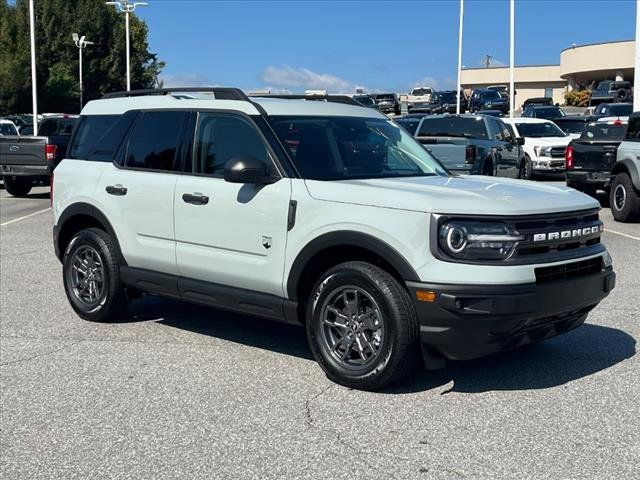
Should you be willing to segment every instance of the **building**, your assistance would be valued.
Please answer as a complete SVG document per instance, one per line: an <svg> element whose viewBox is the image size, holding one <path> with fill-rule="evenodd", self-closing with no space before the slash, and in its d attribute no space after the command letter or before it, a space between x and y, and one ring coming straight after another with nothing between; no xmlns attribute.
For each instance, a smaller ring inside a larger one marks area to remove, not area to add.
<svg viewBox="0 0 640 480"><path fill-rule="evenodd" d="M515 90L516 90L515 103L518 109L526 99L538 97L551 97L555 103L564 103L564 94L574 88L591 87L601 80L607 79L628 80L633 82L635 45L634 40L580 45L574 45L560 52L560 63L555 65L542 65L516 66L514 70ZM462 87L467 90L495 85L509 85L509 67L482 68L463 68L461 75Z"/></svg>

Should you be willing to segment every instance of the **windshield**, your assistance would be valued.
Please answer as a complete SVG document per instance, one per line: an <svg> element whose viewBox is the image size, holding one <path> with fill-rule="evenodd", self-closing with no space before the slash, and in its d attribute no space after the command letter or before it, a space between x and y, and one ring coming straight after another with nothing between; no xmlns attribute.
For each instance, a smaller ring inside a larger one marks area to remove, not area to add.
<svg viewBox="0 0 640 480"><path fill-rule="evenodd" d="M443 103L455 103L457 99L456 98L455 92L445 92L437 94L439 100Z"/></svg>
<svg viewBox="0 0 640 480"><path fill-rule="evenodd" d="M375 104L374 100L371 97L367 96L354 96L353 99L359 103L365 106L374 106Z"/></svg>
<svg viewBox="0 0 640 480"><path fill-rule="evenodd" d="M373 118L349 117L295 117L273 116L272 126L282 142L288 149L298 171L303 178L318 180L345 180L356 179L448 175L447 171L408 133L389 120Z"/></svg>
<svg viewBox="0 0 640 480"><path fill-rule="evenodd" d="M415 96L421 96L428 95L432 93L432 90L429 88L417 88L412 90L412 95Z"/></svg>
<svg viewBox="0 0 640 480"><path fill-rule="evenodd" d="M587 125L581 135L580 139L589 140L608 140L615 141L622 140L626 133L627 125L623 124L610 124L602 122L603 123L592 123Z"/></svg>
<svg viewBox="0 0 640 480"><path fill-rule="evenodd" d="M0 135L4 136L7 135L18 135L18 133L16 129L13 124L7 123L0 123Z"/></svg>
<svg viewBox="0 0 640 480"><path fill-rule="evenodd" d="M460 137L483 139L488 139L487 130L482 117L462 117L450 116L452 117L425 118L421 126L417 136L431 136L435 137L439 136Z"/></svg>
<svg viewBox="0 0 640 480"><path fill-rule="evenodd" d="M481 93L481 99L486 100L497 99L502 98L497 91L492 90L485 92Z"/></svg>
<svg viewBox="0 0 640 480"><path fill-rule="evenodd" d="M537 118L551 119L565 116L566 115L563 110L557 107L544 107L540 108L536 108L534 111L536 119Z"/></svg>
<svg viewBox="0 0 640 480"><path fill-rule="evenodd" d="M395 121L412 135L414 135L421 120L421 118L396 118Z"/></svg>
<svg viewBox="0 0 640 480"><path fill-rule="evenodd" d="M521 137L531 137L535 138L544 137L564 137L567 135L557 126L551 122L546 122L544 123L515 123L516 127Z"/></svg>
<svg viewBox="0 0 640 480"><path fill-rule="evenodd" d="M580 134L585 126L585 122L580 120L564 120L560 119L555 121L563 131L568 134Z"/></svg>
<svg viewBox="0 0 640 480"><path fill-rule="evenodd" d="M391 102L395 101L395 96L392 94L377 94L375 97L377 101L391 101Z"/></svg>

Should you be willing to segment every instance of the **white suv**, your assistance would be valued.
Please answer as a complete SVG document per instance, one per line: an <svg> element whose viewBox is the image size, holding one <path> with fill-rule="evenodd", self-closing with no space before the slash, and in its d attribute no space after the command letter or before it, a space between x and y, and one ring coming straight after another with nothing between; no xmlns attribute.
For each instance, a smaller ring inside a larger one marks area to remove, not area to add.
<svg viewBox="0 0 640 480"><path fill-rule="evenodd" d="M561 130L556 124L551 121L542 119L521 117L519 118L502 118L504 122L512 126L517 137L521 137L525 139L523 147L525 154L525 158L521 168L521 178L532 179L538 174L545 173L565 173L565 153L567 145L571 142L572 138Z"/></svg>
<svg viewBox="0 0 640 480"><path fill-rule="evenodd" d="M305 326L313 355L332 380L356 388L377 389L411 371L410 365L421 356L427 368L441 367L445 359L468 359L552 337L581 325L588 314L608 293L616 283L609 256L600 240L602 228L597 201L572 189L490 177L452 176L404 130L373 109L326 101L247 97L238 89L214 88L202 93L181 89L119 93L86 104L71 141L68 156L56 169L52 188L55 252L63 264L63 282L71 305L82 318L104 322L122 315L129 301L142 293L166 296Z"/></svg>

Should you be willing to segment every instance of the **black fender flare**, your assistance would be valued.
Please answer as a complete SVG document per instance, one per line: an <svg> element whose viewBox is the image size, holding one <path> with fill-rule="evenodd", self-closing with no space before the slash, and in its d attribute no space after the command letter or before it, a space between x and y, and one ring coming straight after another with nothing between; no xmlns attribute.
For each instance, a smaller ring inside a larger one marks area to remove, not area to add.
<svg viewBox="0 0 640 480"><path fill-rule="evenodd" d="M615 164L612 171L613 175L615 175L621 171L625 170L630 175L633 186L638 190L640 190L640 173L638 163L633 160L629 158L624 158Z"/></svg>
<svg viewBox="0 0 640 480"><path fill-rule="evenodd" d="M59 240L59 236L67 222L72 218L78 215L83 215L91 217L101 224L114 241L118 250L117 254L121 265L126 267L127 263L122 254L117 236L111 224L104 213L96 207L86 202L78 202L68 206L60 215L57 223L54 227L54 239L56 255L60 261L65 252L60 249Z"/></svg>
<svg viewBox="0 0 640 480"><path fill-rule="evenodd" d="M362 248L371 252L383 259L395 269L405 281L420 281L418 275L406 259L394 248L382 240L365 233L345 230L326 233L315 238L305 245L296 257L289 272L286 287L288 299L297 300L297 287L302 274L309 262L315 255L328 248L345 246Z"/></svg>

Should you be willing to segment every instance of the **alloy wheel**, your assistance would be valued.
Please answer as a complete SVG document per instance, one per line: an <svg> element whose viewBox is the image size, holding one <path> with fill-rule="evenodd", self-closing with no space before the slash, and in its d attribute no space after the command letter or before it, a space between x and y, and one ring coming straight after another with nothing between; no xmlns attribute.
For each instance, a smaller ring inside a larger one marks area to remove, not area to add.
<svg viewBox="0 0 640 480"><path fill-rule="evenodd" d="M626 201L626 196L627 196L625 187L621 184L619 184L615 187L613 195L614 205L617 211L621 211L624 209Z"/></svg>
<svg viewBox="0 0 640 480"><path fill-rule="evenodd" d="M104 295L106 287L104 266L99 254L92 246L84 245L79 248L74 254L71 264L71 269L69 273L69 277L71 289L75 297L84 304L90 306L97 304Z"/></svg>

